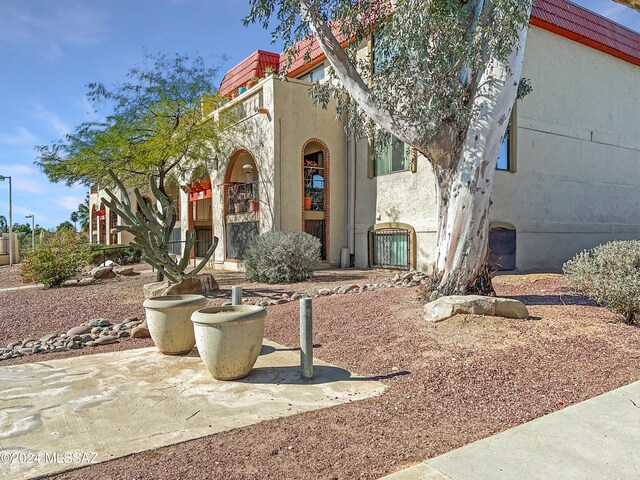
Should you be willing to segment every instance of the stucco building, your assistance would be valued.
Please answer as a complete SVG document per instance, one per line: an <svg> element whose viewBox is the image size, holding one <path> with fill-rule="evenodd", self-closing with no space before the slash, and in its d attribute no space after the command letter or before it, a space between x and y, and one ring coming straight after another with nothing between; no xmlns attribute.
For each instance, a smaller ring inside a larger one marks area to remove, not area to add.
<svg viewBox="0 0 640 480"><path fill-rule="evenodd" d="M212 263L219 268L236 268L248 243L257 234L272 230L309 232L322 240L324 261L334 265L346 261L358 267L390 267L427 269L433 260L436 226L435 182L428 161L419 155L405 154L402 144L395 145L386 154L374 159L366 139L357 140L347 137L332 105L326 110L314 105L308 94L309 82L322 81L327 64L320 50L314 46L309 61L299 60L288 69L286 82L268 72L279 70L285 59L280 55L259 50L229 71L221 83L220 92L233 98L224 108L233 113L236 122L228 151L195 167L191 177L180 179L175 191L181 209L174 237L179 240L187 229L196 229L200 242L195 255L204 250L214 234L221 239ZM494 261L507 270L556 270L579 250L615 239L640 238L640 129L637 122L640 109L640 35L566 0L538 0L533 10L522 75L530 79L534 91L516 105L499 160L493 195L491 247ZM92 192L92 238L103 243L127 242L110 234L111 216L100 204L100 192Z"/></svg>

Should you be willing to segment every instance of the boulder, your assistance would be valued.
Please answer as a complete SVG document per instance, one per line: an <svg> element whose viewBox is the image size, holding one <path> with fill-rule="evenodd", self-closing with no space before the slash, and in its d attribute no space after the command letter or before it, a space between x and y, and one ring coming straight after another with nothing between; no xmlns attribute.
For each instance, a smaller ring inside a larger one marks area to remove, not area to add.
<svg viewBox="0 0 640 480"><path fill-rule="evenodd" d="M116 276L113 272L113 266L100 266L91 270L91 274L94 279L106 279L113 278Z"/></svg>
<svg viewBox="0 0 640 480"><path fill-rule="evenodd" d="M80 279L77 284L78 286L82 286L91 285L95 283L95 279L92 277L86 277L81 279Z"/></svg>
<svg viewBox="0 0 640 480"><path fill-rule="evenodd" d="M457 295L453 296L444 296L437 299L426 304L424 308L425 314L425 320L430 321L437 322L445 320L457 314L472 314L479 315L500 316L508 318L516 318L520 319L528 317L528 312L525 306L519 300L473 295Z"/></svg>
<svg viewBox="0 0 640 480"><path fill-rule="evenodd" d="M143 324L137 326L132 329L130 333L130 337L133 338L150 338L150 334L147 325L143 323Z"/></svg>
<svg viewBox="0 0 640 480"><path fill-rule="evenodd" d="M502 317L520 319L524 319L528 318L529 314L527 307L521 302L515 299L503 298L495 298L496 303L495 306L495 315Z"/></svg>
<svg viewBox="0 0 640 480"><path fill-rule="evenodd" d="M171 285L166 289L162 295L194 294L206 295L211 292L219 290L219 286L212 274L207 273L205 274L200 274L185 280L179 283Z"/></svg>
<svg viewBox="0 0 640 480"><path fill-rule="evenodd" d="M155 282L143 285L144 298L146 299L162 295L165 290L170 286L170 281L163 281L161 282Z"/></svg>
<svg viewBox="0 0 640 480"><path fill-rule="evenodd" d="M113 272L118 275L123 276L130 276L134 274L134 270L133 267L129 266L119 266L113 268Z"/></svg>

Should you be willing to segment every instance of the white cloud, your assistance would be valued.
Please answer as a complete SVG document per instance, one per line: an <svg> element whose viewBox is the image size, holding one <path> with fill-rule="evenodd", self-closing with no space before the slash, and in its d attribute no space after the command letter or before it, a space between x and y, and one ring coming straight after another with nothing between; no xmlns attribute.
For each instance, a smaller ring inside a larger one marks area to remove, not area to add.
<svg viewBox="0 0 640 480"><path fill-rule="evenodd" d="M51 224L51 218L39 212L21 205L15 205L15 203L12 207L13 215L13 223L24 223L31 222L31 219L26 219L25 216L28 215L35 215L35 223L41 225L45 223Z"/></svg>
<svg viewBox="0 0 640 480"><path fill-rule="evenodd" d="M72 212L77 210L79 204L83 202L85 196L80 195L76 196L64 196L58 197L55 201L55 203Z"/></svg>
<svg viewBox="0 0 640 480"><path fill-rule="evenodd" d="M60 115L48 109L40 103L36 102L33 109L33 113L34 117L46 125L50 129L55 132L58 136L63 137L71 132L71 130L69 126Z"/></svg>
<svg viewBox="0 0 640 480"><path fill-rule="evenodd" d="M36 142L36 138L27 128L19 127L16 132L12 133L6 133L0 132L0 144L9 145L27 144L30 143L32 144Z"/></svg>
<svg viewBox="0 0 640 480"><path fill-rule="evenodd" d="M75 0L58 0L54 2L43 0L32 0L28 1L6 1L0 3L0 44L15 46L42 47L41 53L56 56L60 54L65 46L76 46L89 45L98 41L103 35L105 31L106 15L100 9L99 2L90 2L88 7L86 3Z"/></svg>
<svg viewBox="0 0 640 480"><path fill-rule="evenodd" d="M42 174L34 167L22 164L5 164L0 166L0 175L12 177L12 189L15 194L22 192L33 194L47 194L50 190L50 184Z"/></svg>

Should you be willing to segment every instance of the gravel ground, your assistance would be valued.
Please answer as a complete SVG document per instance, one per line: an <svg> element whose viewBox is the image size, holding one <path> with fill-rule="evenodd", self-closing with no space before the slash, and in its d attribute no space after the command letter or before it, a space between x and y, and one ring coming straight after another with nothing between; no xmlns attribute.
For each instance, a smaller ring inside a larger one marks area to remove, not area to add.
<svg viewBox="0 0 640 480"><path fill-rule="evenodd" d="M383 396L267 422L107 462L63 474L55 478L148 479L256 479L317 479L376 478L551 412L640 379L640 328L623 325L605 310L572 293L559 275L533 276L505 276L495 279L497 294L518 297L530 306L531 319L526 321L474 316L457 316L436 325L423 323L416 288L380 290L356 294L314 299L314 340L316 357L386 383L388 387ZM298 345L297 302L268 308L265 337L291 347ZM139 346L130 341L90 352ZM111 301L126 299L126 286L119 293L110 293ZM5 297L0 297L3 315Z"/></svg>
<svg viewBox="0 0 640 480"><path fill-rule="evenodd" d="M0 291L0 347L17 340L38 339L48 334L62 332L95 318L105 318L115 324L131 316L144 317L142 285L155 281L155 274L150 272L149 264L141 263L133 266L138 275L98 281L94 285L46 289L41 287L9 291ZM243 274L238 272L212 272L220 284L220 291L211 295L209 305L218 305L229 300L231 285L242 285L244 298L270 298L277 294L299 292L309 292L329 286L381 282L389 278L389 272L349 270L324 270L316 273L313 281L284 285L252 284L247 282ZM0 366L73 356L152 345L149 341L123 339L117 344L89 347L80 350L29 356L1 361ZM0 284L7 288L26 285L19 282L18 267L0 270Z"/></svg>

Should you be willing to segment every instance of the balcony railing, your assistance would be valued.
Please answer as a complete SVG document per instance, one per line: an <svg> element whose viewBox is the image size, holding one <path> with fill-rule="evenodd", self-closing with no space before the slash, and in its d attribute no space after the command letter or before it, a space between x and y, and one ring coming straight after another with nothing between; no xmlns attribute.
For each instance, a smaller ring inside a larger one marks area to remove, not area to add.
<svg viewBox="0 0 640 480"><path fill-rule="evenodd" d="M256 93L247 92L246 94L250 95L245 99L239 98L237 103L233 105L225 112L229 117L230 122L237 123L252 115L259 113L259 110L264 109L264 97L262 88L259 88Z"/></svg>

